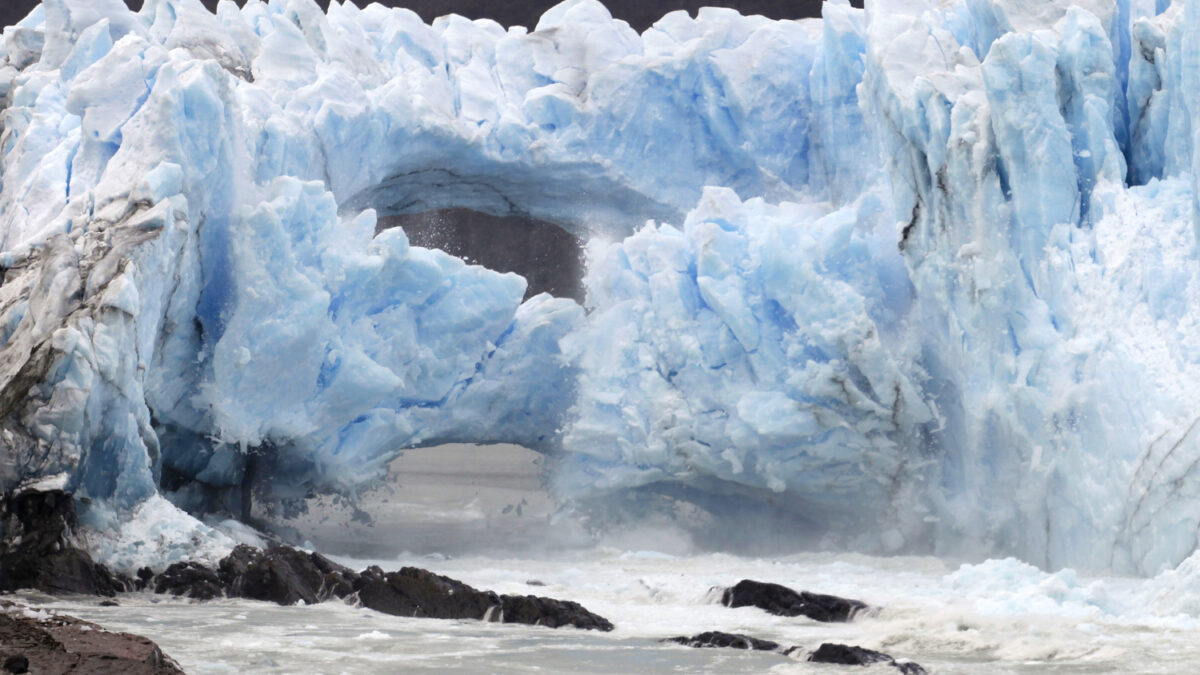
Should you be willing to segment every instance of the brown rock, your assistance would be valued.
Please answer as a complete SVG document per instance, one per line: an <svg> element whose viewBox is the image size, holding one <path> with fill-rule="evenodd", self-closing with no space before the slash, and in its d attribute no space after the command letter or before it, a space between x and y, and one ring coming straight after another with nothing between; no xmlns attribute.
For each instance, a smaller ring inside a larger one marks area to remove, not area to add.
<svg viewBox="0 0 1200 675"><path fill-rule="evenodd" d="M0 601L0 662L9 673L30 672L49 675L72 674L85 675L181 675L183 670L154 643L146 638L125 633L110 632L95 624L59 614L31 617L29 608L6 601Z"/></svg>

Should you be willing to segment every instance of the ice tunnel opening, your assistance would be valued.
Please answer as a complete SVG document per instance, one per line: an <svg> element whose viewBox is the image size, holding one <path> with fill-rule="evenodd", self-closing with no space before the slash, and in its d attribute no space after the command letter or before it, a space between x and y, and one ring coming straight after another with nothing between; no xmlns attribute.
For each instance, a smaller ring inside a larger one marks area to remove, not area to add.
<svg viewBox="0 0 1200 675"><path fill-rule="evenodd" d="M405 450L389 463L385 480L351 501L337 495L309 495L300 511L282 512L263 502L253 505L251 523L284 538L312 544L317 550L364 559L389 558L404 552L413 554L460 556L483 553L544 554L586 544L590 538L576 519L560 517L561 502L547 489L542 479L544 455L515 444L453 443Z"/></svg>
<svg viewBox="0 0 1200 675"><path fill-rule="evenodd" d="M516 555L546 557L603 546L629 550L651 550L678 556L702 552L733 552L756 555L788 555L828 545L819 519L785 500L761 500L726 489L709 489L670 481L583 498L566 498L557 492L550 477L556 458L513 443L449 443L405 450L389 464L385 480L351 500L339 494L309 494L293 501L292 508L280 508L279 502L255 499L240 520L270 535L329 553L363 559L388 559L404 553L429 556Z"/></svg>

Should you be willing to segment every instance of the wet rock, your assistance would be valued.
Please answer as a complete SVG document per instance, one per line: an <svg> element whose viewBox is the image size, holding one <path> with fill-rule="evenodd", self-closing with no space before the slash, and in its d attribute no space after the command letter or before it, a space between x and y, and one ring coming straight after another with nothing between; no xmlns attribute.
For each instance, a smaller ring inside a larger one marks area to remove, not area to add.
<svg viewBox="0 0 1200 675"><path fill-rule="evenodd" d="M346 598L355 592L355 584L360 577L359 573L331 561L318 553L312 553L311 558L314 565L323 576L322 587L318 592L318 596L323 600L333 598Z"/></svg>
<svg viewBox="0 0 1200 675"><path fill-rule="evenodd" d="M577 603L529 595L524 596L506 595L502 597L502 618L497 620L507 623L515 623L546 626L552 628L567 626L588 630L611 631L615 627L606 619L590 612Z"/></svg>
<svg viewBox="0 0 1200 675"><path fill-rule="evenodd" d="M754 606L776 615L789 617L804 616L820 622L849 622L856 614L869 608L867 604L860 601L833 596L812 593L805 591L797 592L782 585L748 580L742 580L732 587L724 590L721 603L730 608Z"/></svg>
<svg viewBox="0 0 1200 675"><path fill-rule="evenodd" d="M695 648L728 648L764 651L780 651L780 645L772 641L755 638L740 634L734 634L717 631L709 631L689 637L683 636L665 639L664 642L672 642Z"/></svg>
<svg viewBox="0 0 1200 675"><path fill-rule="evenodd" d="M399 616L450 619L484 619L489 609L500 606L501 602L497 594L478 591L462 582L418 568L407 567L395 572L385 573L380 567L372 566L363 571L355 587L362 606L385 613Z"/></svg>
<svg viewBox="0 0 1200 675"><path fill-rule="evenodd" d="M90 675L178 675L184 672L149 639L129 634L110 632L97 625L67 616L28 608L0 600L0 662L7 673L86 673Z"/></svg>
<svg viewBox="0 0 1200 675"><path fill-rule="evenodd" d="M612 623L573 602L534 596L504 596L477 590L461 582L415 567L385 574L378 566L359 574L316 553L307 553L284 545L264 550L245 545L236 547L215 570L193 562L176 562L158 575L145 566L137 571L137 581L110 572L73 543L77 520L72 497L61 491L48 491L27 491L0 498L0 592L30 588L52 593L74 593L107 596L134 589L204 600L226 596L273 602L283 605L319 603L333 598L354 600L369 608L393 615L456 619L473 619L558 627L565 626L606 631L613 630Z"/></svg>
<svg viewBox="0 0 1200 675"><path fill-rule="evenodd" d="M137 578L135 584L136 590L141 591L146 589L155 575L153 571L150 567L142 567L136 571Z"/></svg>
<svg viewBox="0 0 1200 675"><path fill-rule="evenodd" d="M345 597L353 588L353 581L359 575L317 553L308 553L284 546L263 550L240 544L232 553L220 562L220 577L228 595L289 605L301 602L313 604L335 597Z"/></svg>
<svg viewBox="0 0 1200 675"><path fill-rule="evenodd" d="M311 604L337 598L354 601L370 609L398 616L449 619L469 619L538 625L554 628L567 626L605 631L613 630L611 622L590 612L578 603L528 595L501 596L491 591L480 591L460 581L418 568L408 567L391 573L374 566L359 574L316 553L308 553L284 546L263 550L241 544L222 560L216 571L194 563L177 563L149 581L140 570L138 578L158 592L204 600L222 596L252 599L290 605L299 602Z"/></svg>
<svg viewBox="0 0 1200 675"><path fill-rule="evenodd" d="M160 594L169 593L175 596L184 596L199 600L210 600L224 595L220 577L212 570L196 563L188 562L180 562L171 565L161 574L154 578L154 592Z"/></svg>
<svg viewBox="0 0 1200 675"><path fill-rule="evenodd" d="M472 619L553 627L573 626L577 628L609 631L613 629L611 622L590 612L577 603L533 596L501 596L489 591L480 591L462 582L418 568L406 567L396 572L386 573L378 567L371 567L362 572L355 585L358 599L364 607L393 615L450 619Z"/></svg>
<svg viewBox="0 0 1200 675"><path fill-rule="evenodd" d="M78 525L73 498L60 490L37 491L28 490L0 498L0 592L9 592L25 588L36 589L53 594L73 593L112 596L131 587L130 580L110 572L107 568L94 562L88 553L77 546L74 535Z"/></svg>
<svg viewBox="0 0 1200 675"><path fill-rule="evenodd" d="M865 666L880 663L886 663L895 667L906 675L926 675L926 671L920 665L910 662L898 662L889 655L860 647L831 643L825 643L809 655L808 661L818 663Z"/></svg>

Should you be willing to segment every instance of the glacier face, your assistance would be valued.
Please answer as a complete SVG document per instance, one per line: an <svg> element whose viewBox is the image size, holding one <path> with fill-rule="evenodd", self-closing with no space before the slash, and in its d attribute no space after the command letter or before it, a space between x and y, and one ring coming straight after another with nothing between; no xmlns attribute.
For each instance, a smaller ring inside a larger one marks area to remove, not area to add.
<svg viewBox="0 0 1200 675"><path fill-rule="evenodd" d="M117 0L50 0L0 38L0 149L0 487L60 474L90 504L97 527L167 519L160 491L190 509L236 511L248 480L270 501L371 486L400 449L449 441L520 443L555 457L550 482L564 497L595 498L631 488L677 486L770 501L823 528L831 541L884 551L1014 554L1038 564L1152 573L1177 564L1196 548L1200 457L1200 314L1196 309L1200 86L1200 0L999 0L827 2L822 20L780 23L723 10L670 14L639 36L593 0L569 0L549 11L533 31L448 16L426 26L412 12L334 3L325 14L310 0L223 2L214 16L194 0L150 0L135 14ZM375 233L377 216L455 207L549 219L590 242L586 306L542 295L523 302L524 282L409 243L400 229Z"/></svg>

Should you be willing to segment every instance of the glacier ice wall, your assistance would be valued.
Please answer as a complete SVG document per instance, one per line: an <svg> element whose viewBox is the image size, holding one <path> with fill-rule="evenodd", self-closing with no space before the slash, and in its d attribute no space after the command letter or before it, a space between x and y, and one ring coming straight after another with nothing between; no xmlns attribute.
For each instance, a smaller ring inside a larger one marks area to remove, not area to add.
<svg viewBox="0 0 1200 675"><path fill-rule="evenodd" d="M159 491L188 508L239 511L249 482L270 501L370 486L402 448L452 441L516 441L553 456L551 482L564 497L599 498L625 490L679 487L777 504L824 531L827 542L888 551L1015 554L1036 563L1151 573L1178 563L1197 547L1200 386L1196 242L1200 148L1192 122L1200 112L1200 0L1001 0L826 2L822 20L780 23L723 10L670 14L639 36L593 0L569 0L547 12L533 31L449 16L426 26L411 12L335 3L323 14L311 0L225 2L211 15L195 0L150 0L135 14L117 0L50 0L0 37L0 268L0 487L57 475L106 522L164 512ZM455 207L549 219L590 242L586 306L541 295L523 303L524 282L409 243L400 229L375 234L376 216Z"/></svg>

